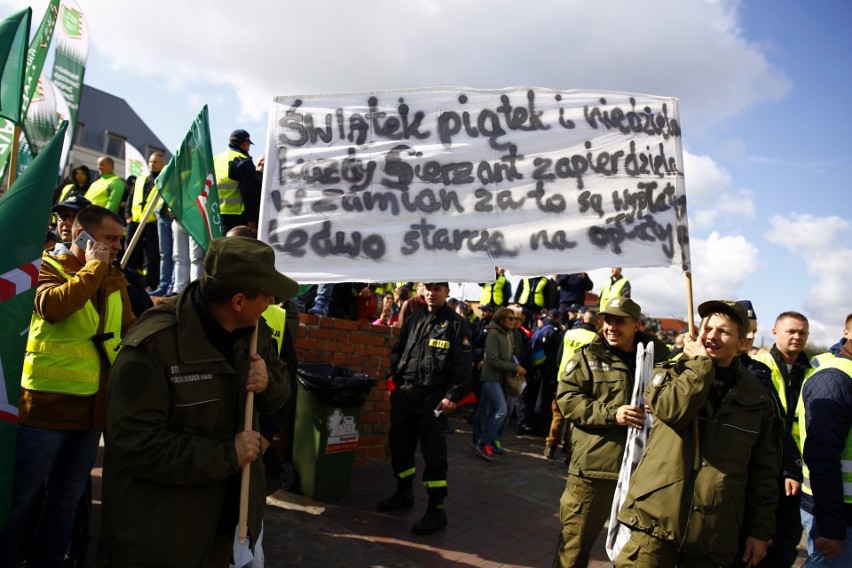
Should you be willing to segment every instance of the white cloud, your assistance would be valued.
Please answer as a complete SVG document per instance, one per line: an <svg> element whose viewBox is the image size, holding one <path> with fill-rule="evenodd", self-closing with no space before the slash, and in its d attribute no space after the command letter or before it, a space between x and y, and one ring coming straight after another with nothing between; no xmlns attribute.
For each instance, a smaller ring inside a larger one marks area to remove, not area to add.
<svg viewBox="0 0 852 568"><path fill-rule="evenodd" d="M732 227L744 219L750 219L755 217L754 199L751 190L741 189L731 189L731 175L712 158L706 155L696 155L684 150L684 170L687 181L687 192L689 208L690 227L694 230L706 230L719 227L719 218L724 217L726 226Z"/></svg>
<svg viewBox="0 0 852 568"><path fill-rule="evenodd" d="M759 250L743 236L724 236L714 231L705 239L691 239L692 264L695 268L692 278L693 296L696 308L703 301L714 299L738 299L740 290L746 280L757 268ZM644 313L657 317L673 317L686 319L687 309L686 280L684 274L677 268L636 269L625 268L624 273L631 281L633 297L642 307ZM605 279L609 276L609 269L602 269L589 273L595 284L595 292L599 292Z"/></svg>
<svg viewBox="0 0 852 568"><path fill-rule="evenodd" d="M803 214L793 214L787 217L774 215L771 220L771 229L764 235L767 240L785 247L793 255L804 262L812 281L804 306L811 325L811 342L825 346L833 344L840 335L847 315L852 312L852 297L849 284L852 279L852 249L848 245L847 235L851 225L849 220L836 216L819 216Z"/></svg>
<svg viewBox="0 0 852 568"><path fill-rule="evenodd" d="M301 2L272 2L245 0L237 6L218 2L149 0L143 3L80 1L91 30L91 44L99 57L110 59L115 69L132 69L141 75L160 78L164 87L177 91L190 88L226 89L238 94L245 117L265 116L272 95L453 85L487 88L522 85L558 88L611 89L677 96L692 128L700 128L740 113L763 100L777 100L790 90L789 80L764 57L765 47L747 41L739 26L741 3L735 0L636 0L625 15L623 2L615 0L580 1L544 0L525 5L509 0L430 1L402 2L395 0ZM45 1L10 0L2 3L13 8L33 3L35 15L43 13Z"/></svg>

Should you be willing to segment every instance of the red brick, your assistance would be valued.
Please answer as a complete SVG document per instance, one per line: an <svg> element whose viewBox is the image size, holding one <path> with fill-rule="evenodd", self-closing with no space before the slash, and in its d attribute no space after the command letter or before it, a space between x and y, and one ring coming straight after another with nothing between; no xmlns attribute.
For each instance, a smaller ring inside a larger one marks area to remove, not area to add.
<svg viewBox="0 0 852 568"><path fill-rule="evenodd" d="M350 344L352 343L351 338L352 334L348 331L337 331L335 339L340 343Z"/></svg>
<svg viewBox="0 0 852 568"><path fill-rule="evenodd" d="M334 340L337 336L337 332L332 329L317 329L312 335L317 338L322 339L327 339Z"/></svg>
<svg viewBox="0 0 852 568"><path fill-rule="evenodd" d="M335 322L339 320L332 318L320 316L318 324L322 328L331 328L335 327Z"/></svg>
<svg viewBox="0 0 852 568"><path fill-rule="evenodd" d="M300 339L296 344L297 348L308 350L316 349L317 343L316 339L314 338L305 337L304 339Z"/></svg>
<svg viewBox="0 0 852 568"><path fill-rule="evenodd" d="M333 322L333 326L338 329L351 330L357 330L359 322L350 320L340 319L333 319L329 318Z"/></svg>
<svg viewBox="0 0 852 568"><path fill-rule="evenodd" d="M374 346L369 346L366 350L367 354L376 356L381 357L387 355L387 350L383 348Z"/></svg>

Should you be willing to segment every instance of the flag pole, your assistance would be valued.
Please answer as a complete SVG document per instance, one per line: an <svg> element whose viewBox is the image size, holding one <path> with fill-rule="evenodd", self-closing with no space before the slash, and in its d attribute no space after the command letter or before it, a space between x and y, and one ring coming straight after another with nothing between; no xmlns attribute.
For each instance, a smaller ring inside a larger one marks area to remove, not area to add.
<svg viewBox="0 0 852 568"><path fill-rule="evenodd" d="M21 133L21 129L20 125L16 124L14 130L12 141L11 156L10 154L9 165L8 187L10 189L16 178L17 168L17 160L19 145L19 138Z"/></svg>
<svg viewBox="0 0 852 568"><path fill-rule="evenodd" d="M155 208L159 204L160 196L158 192L154 192L154 196L148 205L143 215L143 217L130 242L125 249L120 265L121 269L124 269L129 261L131 255L142 235L143 230Z"/></svg>
<svg viewBox="0 0 852 568"><path fill-rule="evenodd" d="M694 305L693 289L692 284L692 276L690 271L685 272L687 292L688 325L689 332L692 337L695 337Z"/></svg>
<svg viewBox="0 0 852 568"><path fill-rule="evenodd" d="M691 272L687 271L685 274L687 290L688 327L691 339L697 339L694 318L694 301ZM695 449L693 466L695 471L699 470L700 460L700 436L698 419L696 418L693 425L693 429Z"/></svg>
<svg viewBox="0 0 852 568"><path fill-rule="evenodd" d="M238 538L240 544L245 544L247 539L248 505L250 482L250 471L251 461L243 466L241 482L239 513ZM246 396L246 403L244 425L244 431L252 430L253 420L254 392L249 391ZM250 340L249 355L257 353L257 346L258 326L256 324L251 336ZM262 455L257 458L262 460Z"/></svg>

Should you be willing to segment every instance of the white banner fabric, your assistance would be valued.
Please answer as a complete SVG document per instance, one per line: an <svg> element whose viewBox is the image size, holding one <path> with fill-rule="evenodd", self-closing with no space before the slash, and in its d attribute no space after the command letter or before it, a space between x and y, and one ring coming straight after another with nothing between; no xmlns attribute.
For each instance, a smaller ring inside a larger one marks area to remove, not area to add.
<svg viewBox="0 0 852 568"><path fill-rule="evenodd" d="M619 92L586 92L522 87L497 90L440 88L385 92L274 97L270 112L258 237L274 246L278 269L303 282L377 281L492 281L496 265L519 277L585 271L608 266L637 267L677 265L689 270L688 235L681 138L677 99Z"/></svg>

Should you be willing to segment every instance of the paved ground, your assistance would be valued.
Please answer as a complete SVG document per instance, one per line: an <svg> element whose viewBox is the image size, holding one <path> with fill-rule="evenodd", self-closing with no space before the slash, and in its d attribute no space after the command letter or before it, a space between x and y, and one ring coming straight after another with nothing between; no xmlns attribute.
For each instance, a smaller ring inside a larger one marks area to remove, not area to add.
<svg viewBox="0 0 852 568"><path fill-rule="evenodd" d="M348 493L340 499L321 502L281 490L269 498L265 524L264 548L267 568L289 567L396 568L480 566L485 567L551 567L559 528L558 503L566 478L564 462L547 460L542 456L543 438L506 436L507 453L494 462L487 462L474 454L470 444L470 426L458 415L450 420L457 433L448 436L450 469L447 508L449 527L440 534L420 538L410 534L410 525L419 519L426 505L425 490L417 493L415 509L399 513L380 513L375 510L376 503L393 492L395 485L388 462L358 467L353 472ZM589 567L612 567L606 556L600 537ZM97 497L99 486L96 479L95 492Z"/></svg>

